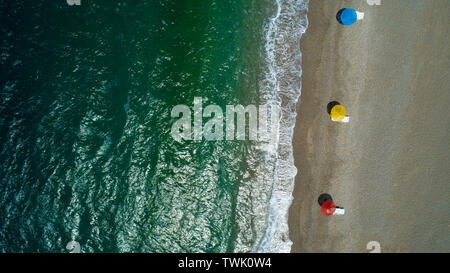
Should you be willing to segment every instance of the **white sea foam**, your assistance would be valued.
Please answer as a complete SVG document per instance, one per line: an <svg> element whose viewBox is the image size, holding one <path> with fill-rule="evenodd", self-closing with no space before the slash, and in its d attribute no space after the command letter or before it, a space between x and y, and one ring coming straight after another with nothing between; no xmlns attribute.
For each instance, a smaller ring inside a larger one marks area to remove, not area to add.
<svg viewBox="0 0 450 273"><path fill-rule="evenodd" d="M274 154L267 156L274 158L272 176L273 185L267 215L265 232L254 251L259 252L290 252L292 243L289 238L288 217L288 210L291 204L295 178L297 170L294 165L292 140L296 117L296 105L301 93L301 54L299 42L308 25L307 14L309 0L276 0L277 8L276 14L270 18L265 27L265 73L260 88L267 103L280 105L282 110L279 126L279 134L276 142L272 144Z"/></svg>

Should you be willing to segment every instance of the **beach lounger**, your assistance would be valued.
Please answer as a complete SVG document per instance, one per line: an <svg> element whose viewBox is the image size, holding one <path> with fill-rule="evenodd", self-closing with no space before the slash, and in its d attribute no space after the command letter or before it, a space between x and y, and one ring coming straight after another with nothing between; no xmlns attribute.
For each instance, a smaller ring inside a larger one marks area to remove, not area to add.
<svg viewBox="0 0 450 273"><path fill-rule="evenodd" d="M339 121L334 119L330 117L332 121L339 122L348 123L349 121L349 116L346 115L343 120Z"/></svg>
<svg viewBox="0 0 450 273"><path fill-rule="evenodd" d="M336 207L336 209L334 213L332 214L335 215L344 215L345 213L345 209L342 207Z"/></svg>
<svg viewBox="0 0 450 273"><path fill-rule="evenodd" d="M360 12L356 11L357 16L357 20L362 20L364 17L364 12Z"/></svg>

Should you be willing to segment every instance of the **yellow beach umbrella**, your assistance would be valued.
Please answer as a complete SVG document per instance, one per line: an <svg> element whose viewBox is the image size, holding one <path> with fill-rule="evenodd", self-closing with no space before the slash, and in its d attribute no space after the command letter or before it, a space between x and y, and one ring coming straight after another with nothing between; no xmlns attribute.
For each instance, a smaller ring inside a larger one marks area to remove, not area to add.
<svg viewBox="0 0 450 273"><path fill-rule="evenodd" d="M346 114L346 110L344 106L340 105L335 105L331 110L330 115L333 120L338 121L342 121L344 118Z"/></svg>

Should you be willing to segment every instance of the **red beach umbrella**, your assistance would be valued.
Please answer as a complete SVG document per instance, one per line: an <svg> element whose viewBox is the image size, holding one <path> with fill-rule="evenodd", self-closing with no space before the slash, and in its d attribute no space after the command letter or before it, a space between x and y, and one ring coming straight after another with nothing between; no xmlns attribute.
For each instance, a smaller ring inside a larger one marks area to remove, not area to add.
<svg viewBox="0 0 450 273"><path fill-rule="evenodd" d="M329 200L327 201L326 201L322 204L321 209L322 213L327 216L333 215L336 209L336 206L334 202L330 200Z"/></svg>

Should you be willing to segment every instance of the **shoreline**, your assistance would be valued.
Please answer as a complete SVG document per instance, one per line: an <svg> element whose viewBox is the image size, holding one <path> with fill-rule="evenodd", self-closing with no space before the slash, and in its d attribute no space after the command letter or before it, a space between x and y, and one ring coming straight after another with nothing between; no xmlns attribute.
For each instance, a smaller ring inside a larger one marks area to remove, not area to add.
<svg viewBox="0 0 450 273"><path fill-rule="evenodd" d="M256 252L279 252L283 253L290 252L292 243L289 239L288 215L295 181L294 180L296 169L294 164L292 143L294 126L296 121L296 104L300 95L301 82L300 78L301 70L301 52L296 48L307 27L307 9L308 1L277 1L276 12L269 20L265 28L265 54L266 58L263 78L265 83L261 91L266 99L281 106L279 110L283 117L277 121L278 131L277 138L270 142L272 151L269 155L274 156L273 175L269 180L273 183L270 194L269 206L264 234L256 249Z"/></svg>
<svg viewBox="0 0 450 273"><path fill-rule="evenodd" d="M346 1L324 0L310 1L308 11L309 26L300 42L302 54L302 92L297 107L297 117L293 140L295 165L298 170L293 194L294 198L289 211L289 236L293 243L291 252L370 252L366 248L368 241L380 242L382 252L448 252L450 243L448 233L448 193L449 168L448 135L450 122L446 104L449 100L449 50L445 47L449 42L448 30L450 6L445 0L383 2L381 6L371 6L363 1ZM321 214L317 199L322 192L331 194L336 204L346 209L345 215L327 217ZM346 107L350 116L350 124L331 123L325 106L335 99ZM335 19L336 11L344 7L350 7L365 13L365 18L352 26L341 26ZM399 9L403 15L396 16Z"/></svg>

